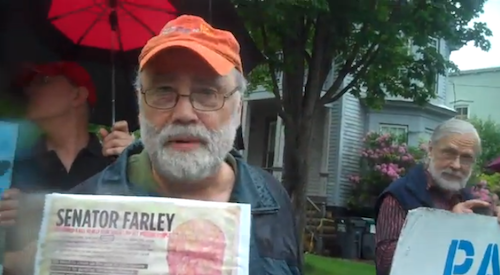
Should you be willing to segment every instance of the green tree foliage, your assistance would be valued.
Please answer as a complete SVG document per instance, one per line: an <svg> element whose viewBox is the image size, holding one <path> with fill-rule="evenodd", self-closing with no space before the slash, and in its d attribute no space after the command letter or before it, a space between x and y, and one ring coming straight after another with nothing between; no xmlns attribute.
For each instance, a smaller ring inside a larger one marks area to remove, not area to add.
<svg viewBox="0 0 500 275"><path fill-rule="evenodd" d="M300 228L304 228L305 220L304 207L306 200L305 191L308 175L308 155L313 121L325 104L336 101L348 92L363 99L369 107L382 107L386 95L399 95L422 104L436 96L435 81L438 74L443 75L456 67L430 45L431 38L441 38L457 49L471 41L483 50L489 50L490 44L487 39L491 34L484 23L468 24L481 13L486 0L351 0L347 1L325 0L233 0L251 35L267 58L266 62L251 73L249 79L254 86L261 85L274 94L279 116L283 119L285 131L284 170L284 184L294 201ZM333 68L335 72L334 82L323 90L324 83ZM281 84L276 76L279 71L283 72Z"/></svg>
<svg viewBox="0 0 500 275"><path fill-rule="evenodd" d="M500 124L490 118L486 119L480 119L475 117L469 120L476 128L481 139L482 147L482 153L477 162L477 171L481 172L485 172L485 167L492 161L499 157L500 157Z"/></svg>

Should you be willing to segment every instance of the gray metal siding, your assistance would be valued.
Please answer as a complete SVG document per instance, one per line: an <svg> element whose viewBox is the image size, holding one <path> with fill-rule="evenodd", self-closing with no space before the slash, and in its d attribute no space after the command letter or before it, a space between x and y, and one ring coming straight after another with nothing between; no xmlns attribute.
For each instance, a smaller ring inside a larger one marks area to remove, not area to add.
<svg viewBox="0 0 500 275"><path fill-rule="evenodd" d="M338 184L335 185L335 193L333 199L333 206L346 206L347 201L351 188L351 184L348 179L350 175L357 174L359 171L359 157L362 147L362 141L364 134L364 113L361 104L357 98L350 94L346 94L342 99L343 105L341 132L340 152L340 156L337 157L340 162L338 165L339 169L338 176Z"/></svg>
<svg viewBox="0 0 500 275"><path fill-rule="evenodd" d="M329 114L331 118L330 121L330 128L329 126L330 138L329 147L326 153L328 153L328 179L326 188L327 200L327 205L335 205L336 184L338 184L339 174L340 152L341 128L341 122L343 118L342 113L342 100L337 100L339 101L333 103L330 108Z"/></svg>
<svg viewBox="0 0 500 275"><path fill-rule="evenodd" d="M325 124L326 120L326 116L328 113L326 108L319 113L318 117L314 119L313 124L313 132L310 149L309 169L309 173L307 189L307 196L320 196L324 198L326 191L325 181L321 180L320 173L322 169L323 154L324 150L323 146Z"/></svg>

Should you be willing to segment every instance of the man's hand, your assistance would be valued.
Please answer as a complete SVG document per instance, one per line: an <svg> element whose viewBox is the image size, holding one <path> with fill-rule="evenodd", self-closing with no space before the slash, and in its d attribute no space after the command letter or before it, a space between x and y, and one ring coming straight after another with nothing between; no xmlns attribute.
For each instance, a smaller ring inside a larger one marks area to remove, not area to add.
<svg viewBox="0 0 500 275"><path fill-rule="evenodd" d="M4 257L4 274L10 275L23 274L33 274L34 270L33 270L37 248L37 242L32 242L26 246L26 247L19 251L13 252L7 252Z"/></svg>
<svg viewBox="0 0 500 275"><path fill-rule="evenodd" d="M134 137L129 133L128 124L126 121L119 121L114 124L110 133L106 130L101 128L99 132L103 140L103 147L102 151L103 155L107 157L112 156L117 156L121 154L124 149L128 146L134 141Z"/></svg>
<svg viewBox="0 0 500 275"><path fill-rule="evenodd" d="M0 202L0 226L11 226L15 224L17 219L19 203L18 199L21 193L18 189L8 189L3 193L2 198Z"/></svg>
<svg viewBox="0 0 500 275"><path fill-rule="evenodd" d="M452 211L454 213L473 213L473 209L477 207L488 207L492 206L488 202L478 199L471 199L473 200L468 200L464 202L456 204L453 208Z"/></svg>

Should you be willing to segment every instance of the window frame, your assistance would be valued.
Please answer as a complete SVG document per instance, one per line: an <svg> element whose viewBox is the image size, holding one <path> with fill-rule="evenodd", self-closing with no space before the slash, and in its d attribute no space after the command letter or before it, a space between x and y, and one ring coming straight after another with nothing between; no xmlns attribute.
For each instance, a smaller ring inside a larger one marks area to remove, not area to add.
<svg viewBox="0 0 500 275"><path fill-rule="evenodd" d="M404 141L406 143L408 143L409 139L409 126L407 125L402 124L386 123L379 123L379 133L385 134L388 133L392 135L398 134L399 135L403 135L405 136ZM402 130L404 131L404 133L400 134L396 132L390 130L390 129L397 130L395 131ZM384 128L389 129L389 131L385 131L383 130Z"/></svg>
<svg viewBox="0 0 500 275"><path fill-rule="evenodd" d="M456 118L466 120L470 118L470 106L468 105L462 104L458 104L460 105L454 105L454 109L457 113L455 117ZM464 109L466 110L466 114L465 115L458 110L460 109Z"/></svg>

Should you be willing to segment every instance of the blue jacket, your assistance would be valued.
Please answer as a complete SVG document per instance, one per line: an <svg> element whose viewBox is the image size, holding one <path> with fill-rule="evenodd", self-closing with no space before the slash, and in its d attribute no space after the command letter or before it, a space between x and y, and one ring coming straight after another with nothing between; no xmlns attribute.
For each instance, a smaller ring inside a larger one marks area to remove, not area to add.
<svg viewBox="0 0 500 275"><path fill-rule="evenodd" d="M378 213L382 202L386 195L391 194L399 203L404 210L408 211L420 207L434 207L430 194L427 187L427 175L423 164L419 164L410 170L404 177L400 178L389 185L379 196L376 203L375 210L376 218L378 217ZM473 198L471 194L465 189L461 189L462 200L468 200Z"/></svg>
<svg viewBox="0 0 500 275"><path fill-rule="evenodd" d="M252 223L250 251L250 274L261 275L302 275L301 251L299 251L299 239L291 204L288 195L280 183L273 176L259 168L248 165L239 155L233 153L237 162L237 177L232 196L235 202L251 204L252 212ZM138 141L125 150L115 162L104 170L68 192L78 194L118 195L141 196L159 196L144 191L133 185L127 180L127 161L129 156L141 152L144 146Z"/></svg>

